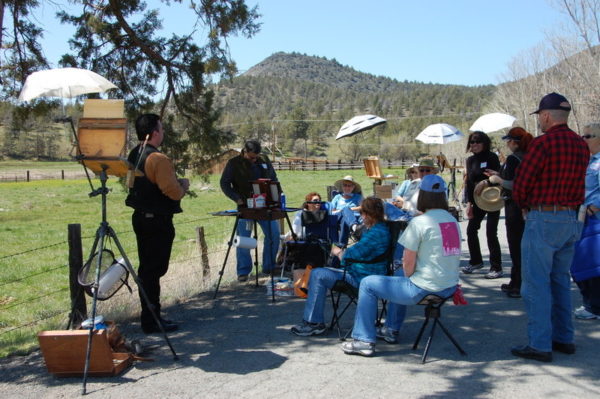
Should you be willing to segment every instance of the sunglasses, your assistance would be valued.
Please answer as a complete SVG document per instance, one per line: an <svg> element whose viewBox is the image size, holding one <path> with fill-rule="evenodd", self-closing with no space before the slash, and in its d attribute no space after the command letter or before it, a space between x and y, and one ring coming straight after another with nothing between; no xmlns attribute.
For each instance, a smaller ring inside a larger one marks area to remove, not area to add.
<svg viewBox="0 0 600 399"><path fill-rule="evenodd" d="M475 144L481 144L482 142L483 141L476 140L472 140L468 143L472 145Z"/></svg>
<svg viewBox="0 0 600 399"><path fill-rule="evenodd" d="M431 173L432 171L432 169L419 169L419 172L424 173Z"/></svg>
<svg viewBox="0 0 600 399"><path fill-rule="evenodd" d="M585 139L589 139L597 137L596 135L586 134L581 136L583 137L581 138Z"/></svg>

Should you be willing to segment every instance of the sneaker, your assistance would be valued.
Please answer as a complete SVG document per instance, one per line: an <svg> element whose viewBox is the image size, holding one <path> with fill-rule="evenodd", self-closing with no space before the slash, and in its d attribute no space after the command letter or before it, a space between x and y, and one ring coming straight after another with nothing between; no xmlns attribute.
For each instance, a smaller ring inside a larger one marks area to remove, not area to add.
<svg viewBox="0 0 600 399"><path fill-rule="evenodd" d="M376 337L383 340L388 343L393 344L398 342L398 340L399 332L391 329L385 326L381 326L383 327L378 327L376 331Z"/></svg>
<svg viewBox="0 0 600 399"><path fill-rule="evenodd" d="M246 282L248 279L248 275L246 274L241 274L243 275L238 275L237 279L239 283L240 282Z"/></svg>
<svg viewBox="0 0 600 399"><path fill-rule="evenodd" d="M357 340L352 341L343 343L341 347L345 354L354 354L364 356L372 356L374 352L375 344L361 341Z"/></svg>
<svg viewBox="0 0 600 399"><path fill-rule="evenodd" d="M503 273L502 271L498 271L490 270L484 277L487 279L495 279L503 277Z"/></svg>
<svg viewBox="0 0 600 399"><path fill-rule="evenodd" d="M483 268L483 263L479 263L481 264L473 265L470 264L462 268L462 272L466 274L470 274L473 273L474 270L477 270Z"/></svg>
<svg viewBox="0 0 600 399"><path fill-rule="evenodd" d="M292 333L299 336L310 336L323 334L327 328L324 323L310 323L303 320L303 323L292 327L291 330Z"/></svg>
<svg viewBox="0 0 600 399"><path fill-rule="evenodd" d="M575 310L574 314L577 319L590 320L596 319L600 319L600 316L592 313L587 310L586 310L584 306L581 306Z"/></svg>

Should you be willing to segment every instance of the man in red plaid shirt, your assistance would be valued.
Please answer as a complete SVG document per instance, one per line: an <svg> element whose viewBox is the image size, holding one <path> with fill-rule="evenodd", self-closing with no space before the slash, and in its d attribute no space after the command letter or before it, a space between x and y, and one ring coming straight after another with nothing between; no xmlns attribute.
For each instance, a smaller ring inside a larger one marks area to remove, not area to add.
<svg viewBox="0 0 600 399"><path fill-rule="evenodd" d="M545 362L552 362L552 350L573 355L575 351L573 322L571 318L570 267L574 251L574 244L581 234L582 223L577 220L577 209L584 202L585 175L589 157L589 151L583 139L567 126L567 122L571 106L565 97L555 92L542 97L537 112L540 128L545 134L533 140L517 172L513 192L513 200L522 208L526 220L525 229L521 244L522 252L522 285L521 292L528 317L528 345L513 347L511 351L513 355Z"/></svg>

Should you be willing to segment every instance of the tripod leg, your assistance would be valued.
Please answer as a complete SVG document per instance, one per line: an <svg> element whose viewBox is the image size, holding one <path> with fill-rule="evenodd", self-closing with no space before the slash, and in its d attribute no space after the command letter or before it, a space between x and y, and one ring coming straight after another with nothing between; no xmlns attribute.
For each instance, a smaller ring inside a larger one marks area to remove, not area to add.
<svg viewBox="0 0 600 399"><path fill-rule="evenodd" d="M97 301L100 273L100 268L102 264L102 258L104 247L105 238L107 233L107 223L103 221L97 231L94 245L91 254L92 258L97 244L98 250L98 257L95 280L92 288L93 296L91 317L92 321L88 337L87 345L82 386L82 394L86 394L86 386L89 369L92 345L92 341L95 329L95 321L97 306Z"/></svg>
<svg viewBox="0 0 600 399"><path fill-rule="evenodd" d="M467 354L458 343L445 327L440 320L438 323L446 335L451 341L455 346L459 352L463 355L467 355Z"/></svg>
<svg viewBox="0 0 600 399"><path fill-rule="evenodd" d="M225 258L221 269L219 272L219 278L216 287L213 299L216 299L224 272L225 267L227 263L230 252L232 247L233 241L236 231L239 219L240 219L240 215L238 213L235 220L233 229L230 238L228 242L228 248L226 252Z"/></svg>
<svg viewBox="0 0 600 399"><path fill-rule="evenodd" d="M423 333L425 329L428 324L429 320L429 316L430 315L426 314L426 318L418 334L415 342L412 349L415 350L417 349L419 343Z"/></svg>
<svg viewBox="0 0 600 399"><path fill-rule="evenodd" d="M143 299L146 303L156 323L159 327L173 355L174 360L178 360L178 357L168 337L160 320L159 315L157 315L147 296L145 291L129 260L114 231L111 227L108 227L108 234L113 240L125 262L127 268L129 272L138 286L140 292L141 292Z"/></svg>
<svg viewBox="0 0 600 399"><path fill-rule="evenodd" d="M438 320L440 319L435 318L435 319L432 326L429 337L428 337L424 352L422 356L422 362L423 364L427 361L426 360L431 344L434 334L436 326L438 325Z"/></svg>

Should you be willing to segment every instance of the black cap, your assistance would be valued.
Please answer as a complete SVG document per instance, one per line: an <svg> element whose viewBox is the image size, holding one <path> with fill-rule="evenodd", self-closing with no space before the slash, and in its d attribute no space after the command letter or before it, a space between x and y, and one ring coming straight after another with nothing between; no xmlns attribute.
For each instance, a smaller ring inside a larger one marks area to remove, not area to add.
<svg viewBox="0 0 600 399"><path fill-rule="evenodd" d="M555 92L553 92L543 97L540 102L537 110L530 114L537 114L543 110L558 110L571 111L571 106L567 99L563 96Z"/></svg>

